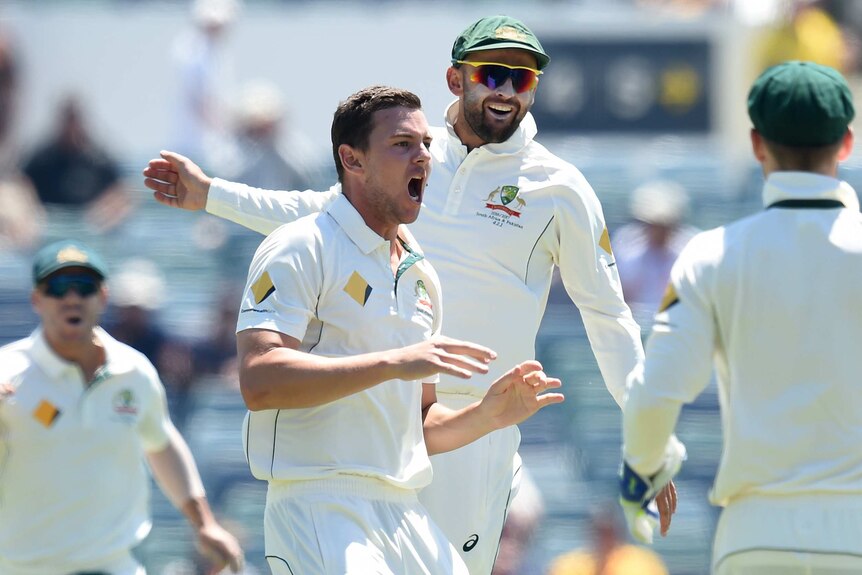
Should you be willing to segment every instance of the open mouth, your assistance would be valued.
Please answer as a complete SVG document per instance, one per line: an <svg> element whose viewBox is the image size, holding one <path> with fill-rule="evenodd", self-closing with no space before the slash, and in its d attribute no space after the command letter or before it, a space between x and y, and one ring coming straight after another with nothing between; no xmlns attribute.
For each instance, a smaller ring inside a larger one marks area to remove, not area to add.
<svg viewBox="0 0 862 575"><path fill-rule="evenodd" d="M77 326L81 324L83 320L82 315L78 313L74 312L69 312L64 319L65 323L70 325Z"/></svg>
<svg viewBox="0 0 862 575"><path fill-rule="evenodd" d="M421 177L415 177L411 178L408 184L408 192L411 199L416 203L421 203L423 190L424 190L424 183L425 179Z"/></svg>
<svg viewBox="0 0 862 575"><path fill-rule="evenodd" d="M487 106L488 110L492 116L500 119L504 119L509 117L515 110L514 106L505 104L497 103L492 103Z"/></svg>

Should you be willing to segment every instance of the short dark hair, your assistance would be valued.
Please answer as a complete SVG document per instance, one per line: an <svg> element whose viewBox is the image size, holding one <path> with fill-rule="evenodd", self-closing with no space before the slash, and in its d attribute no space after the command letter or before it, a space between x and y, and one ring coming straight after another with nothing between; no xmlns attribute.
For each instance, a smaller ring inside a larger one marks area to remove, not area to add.
<svg viewBox="0 0 862 575"><path fill-rule="evenodd" d="M332 149L339 182L342 182L344 171L340 158L338 150L341 145L345 144L362 151L367 149L370 135L373 129L373 114L378 111L398 107L404 107L416 110L421 109L421 102L419 97L410 91L381 85L377 85L365 88L353 94L344 101L340 103L334 114L331 130Z"/></svg>
<svg viewBox="0 0 862 575"><path fill-rule="evenodd" d="M786 171L796 171L815 172L821 170L823 166L833 162L843 143L843 138L835 143L822 146L790 146L777 143L768 139L764 138L764 142L781 170Z"/></svg>

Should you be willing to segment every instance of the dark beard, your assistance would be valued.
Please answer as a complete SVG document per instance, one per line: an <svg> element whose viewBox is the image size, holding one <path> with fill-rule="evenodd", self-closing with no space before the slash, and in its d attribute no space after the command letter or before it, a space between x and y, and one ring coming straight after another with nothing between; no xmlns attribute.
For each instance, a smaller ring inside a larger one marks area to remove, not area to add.
<svg viewBox="0 0 862 575"><path fill-rule="evenodd" d="M509 124L498 129L495 129L485 124L484 111L481 107L477 110L470 107L465 107L464 116L468 125L475 134L485 143L499 143L504 142L510 138L519 127L521 119L516 116L514 120Z"/></svg>

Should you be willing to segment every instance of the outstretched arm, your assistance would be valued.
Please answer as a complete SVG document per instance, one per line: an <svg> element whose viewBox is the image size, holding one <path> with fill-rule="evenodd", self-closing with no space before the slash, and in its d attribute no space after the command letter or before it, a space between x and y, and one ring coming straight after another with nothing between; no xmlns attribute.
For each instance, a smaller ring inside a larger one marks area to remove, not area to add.
<svg viewBox="0 0 862 575"><path fill-rule="evenodd" d="M281 225L322 210L340 194L340 186L336 185L324 192L310 190L300 191L277 191L260 189L207 176L191 159L172 152L162 151L160 158L151 160L143 172L145 186L153 190L156 201L168 206L190 210L206 209L209 213L236 223L266 236Z"/></svg>
<svg viewBox="0 0 862 575"><path fill-rule="evenodd" d="M435 385L426 383L423 393L424 430L426 446L430 455L453 450L463 446L495 430L520 423L548 405L563 402L564 396L558 393L545 393L550 389L560 388L561 383L559 379L548 377L542 370L541 364L536 361L526 361L512 368L492 384L483 399L460 410L452 410L436 402Z"/></svg>

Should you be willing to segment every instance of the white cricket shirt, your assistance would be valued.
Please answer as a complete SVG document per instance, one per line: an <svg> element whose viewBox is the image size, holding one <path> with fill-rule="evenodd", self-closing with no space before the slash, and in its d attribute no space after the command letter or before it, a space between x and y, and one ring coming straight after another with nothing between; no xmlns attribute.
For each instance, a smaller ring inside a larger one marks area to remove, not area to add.
<svg viewBox="0 0 862 575"><path fill-rule="evenodd" d="M448 296L445 335L486 345L499 353L488 374L466 380L442 375L438 388L439 392L466 393L481 397L493 381L512 366L535 356L535 340L547 301L554 264L558 265L566 290L579 309L605 383L618 403L622 403L626 376L643 356L640 332L623 297L601 205L590 185L575 167L555 156L534 140L536 125L528 113L515 134L504 143L488 144L467 152L452 128L459 107L457 101L448 108L446 128L432 128L433 167L419 217L410 227L437 271ZM340 193L337 185L326 192L270 192L215 179L210 187L207 211L265 234L285 222L321 209Z"/></svg>
<svg viewBox="0 0 862 575"><path fill-rule="evenodd" d="M860 386L859 347L862 340L862 219L856 194L850 186L833 178L809 173L781 172L769 176L763 191L765 210L726 226L696 235L683 251L673 269L669 289L647 345L647 359L643 373L633 372L633 384L624 412L625 457L637 472L648 475L656 470L682 404L693 401L709 382L715 364L721 402L724 449L710 499L722 507L741 497L823 494L862 496L862 390Z"/></svg>
<svg viewBox="0 0 862 575"><path fill-rule="evenodd" d="M167 445L169 425L164 389L153 366L144 356L97 328L95 333L104 346L107 360L88 388L79 367L54 354L39 328L29 337L0 348L0 381L11 381L16 388L13 395L0 402L0 572L21 574L38 573L66 573L91 569L100 561L132 548L145 538L151 527L149 515L149 480L143 452L160 450Z"/></svg>
<svg viewBox="0 0 862 575"><path fill-rule="evenodd" d="M276 331L301 340L300 350L327 357L342 357L403 347L424 341L439 332L441 314L440 285L435 272L421 254L415 241L403 225L398 231L405 252L396 275L391 270L389 243L369 228L344 195L339 195L324 211L279 228L264 241L253 258L236 331L255 328ZM421 413L422 381L391 380L335 401L312 408L255 411L247 415L243 431L249 465L255 477L266 480L300 480L326 478L340 474L376 477L401 488L418 489L431 482L431 467L424 441Z"/></svg>

